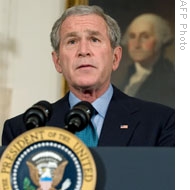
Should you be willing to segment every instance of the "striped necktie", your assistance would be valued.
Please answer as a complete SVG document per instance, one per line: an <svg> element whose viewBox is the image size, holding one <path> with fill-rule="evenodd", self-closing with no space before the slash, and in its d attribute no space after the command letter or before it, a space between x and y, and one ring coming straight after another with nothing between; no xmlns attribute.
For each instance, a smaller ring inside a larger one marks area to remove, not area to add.
<svg viewBox="0 0 190 190"><path fill-rule="evenodd" d="M93 125L91 121L90 121L86 128L85 128L81 131L75 133L77 137L81 139L84 143L85 144L87 145L85 146L92 147L96 147L98 143L98 136L96 130ZM95 118L95 115L93 115L92 118L92 120L94 116Z"/></svg>

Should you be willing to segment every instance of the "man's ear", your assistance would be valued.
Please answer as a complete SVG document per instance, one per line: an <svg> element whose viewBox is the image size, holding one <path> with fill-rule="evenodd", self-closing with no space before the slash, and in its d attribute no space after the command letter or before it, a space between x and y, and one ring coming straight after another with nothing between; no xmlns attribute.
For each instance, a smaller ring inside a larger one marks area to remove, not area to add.
<svg viewBox="0 0 190 190"><path fill-rule="evenodd" d="M56 67L57 72L62 73L62 68L60 62L59 56L57 52L53 51L52 54L52 59L54 63L55 69Z"/></svg>
<svg viewBox="0 0 190 190"><path fill-rule="evenodd" d="M122 55L122 47L121 46L117 46L114 50L113 57L113 66L112 67L113 71L117 70L117 69L119 66Z"/></svg>

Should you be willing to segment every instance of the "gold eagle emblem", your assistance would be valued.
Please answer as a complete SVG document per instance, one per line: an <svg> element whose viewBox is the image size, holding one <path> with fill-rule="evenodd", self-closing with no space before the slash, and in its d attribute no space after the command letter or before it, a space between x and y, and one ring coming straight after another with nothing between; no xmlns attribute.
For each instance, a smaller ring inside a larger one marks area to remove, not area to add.
<svg viewBox="0 0 190 190"><path fill-rule="evenodd" d="M40 174L39 169L31 162L27 161L26 163L29 169L29 171L30 177L33 182L38 188L37 190L46 190L41 186L40 179L43 177L48 177L52 179L50 185L49 190L57 190L53 187L55 187L60 183L63 178L66 166L67 166L68 162L69 161L65 160L59 164L57 168L54 169L53 174L51 174L50 169L48 167L44 169L47 170L42 174ZM68 179L67 182L68 184Z"/></svg>

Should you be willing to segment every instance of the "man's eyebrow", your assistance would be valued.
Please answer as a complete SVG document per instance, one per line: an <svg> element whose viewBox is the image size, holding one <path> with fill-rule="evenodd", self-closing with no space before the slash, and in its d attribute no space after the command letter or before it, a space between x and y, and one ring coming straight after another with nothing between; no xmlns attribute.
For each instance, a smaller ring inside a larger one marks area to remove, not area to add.
<svg viewBox="0 0 190 190"><path fill-rule="evenodd" d="M87 35L95 36L99 36L102 34L98 31L92 30L88 30L88 29L84 31L87 33L89 34ZM80 34L77 32L71 32L67 33L64 37L64 39L72 37L76 37Z"/></svg>
<svg viewBox="0 0 190 190"><path fill-rule="evenodd" d="M64 38L73 37L77 36L77 32L70 32L66 34Z"/></svg>
<svg viewBox="0 0 190 190"><path fill-rule="evenodd" d="M90 30L86 30L86 32L87 32L91 35L100 35L100 32L98 31Z"/></svg>

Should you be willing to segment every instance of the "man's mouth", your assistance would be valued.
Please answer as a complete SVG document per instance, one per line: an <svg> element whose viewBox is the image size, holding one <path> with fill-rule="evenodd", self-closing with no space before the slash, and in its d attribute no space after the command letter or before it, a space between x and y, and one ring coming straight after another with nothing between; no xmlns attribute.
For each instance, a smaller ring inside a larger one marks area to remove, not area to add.
<svg viewBox="0 0 190 190"><path fill-rule="evenodd" d="M94 66L87 64L89 65L81 65L78 67L76 68L78 69L82 69L85 68L83 69L88 68L94 68Z"/></svg>

